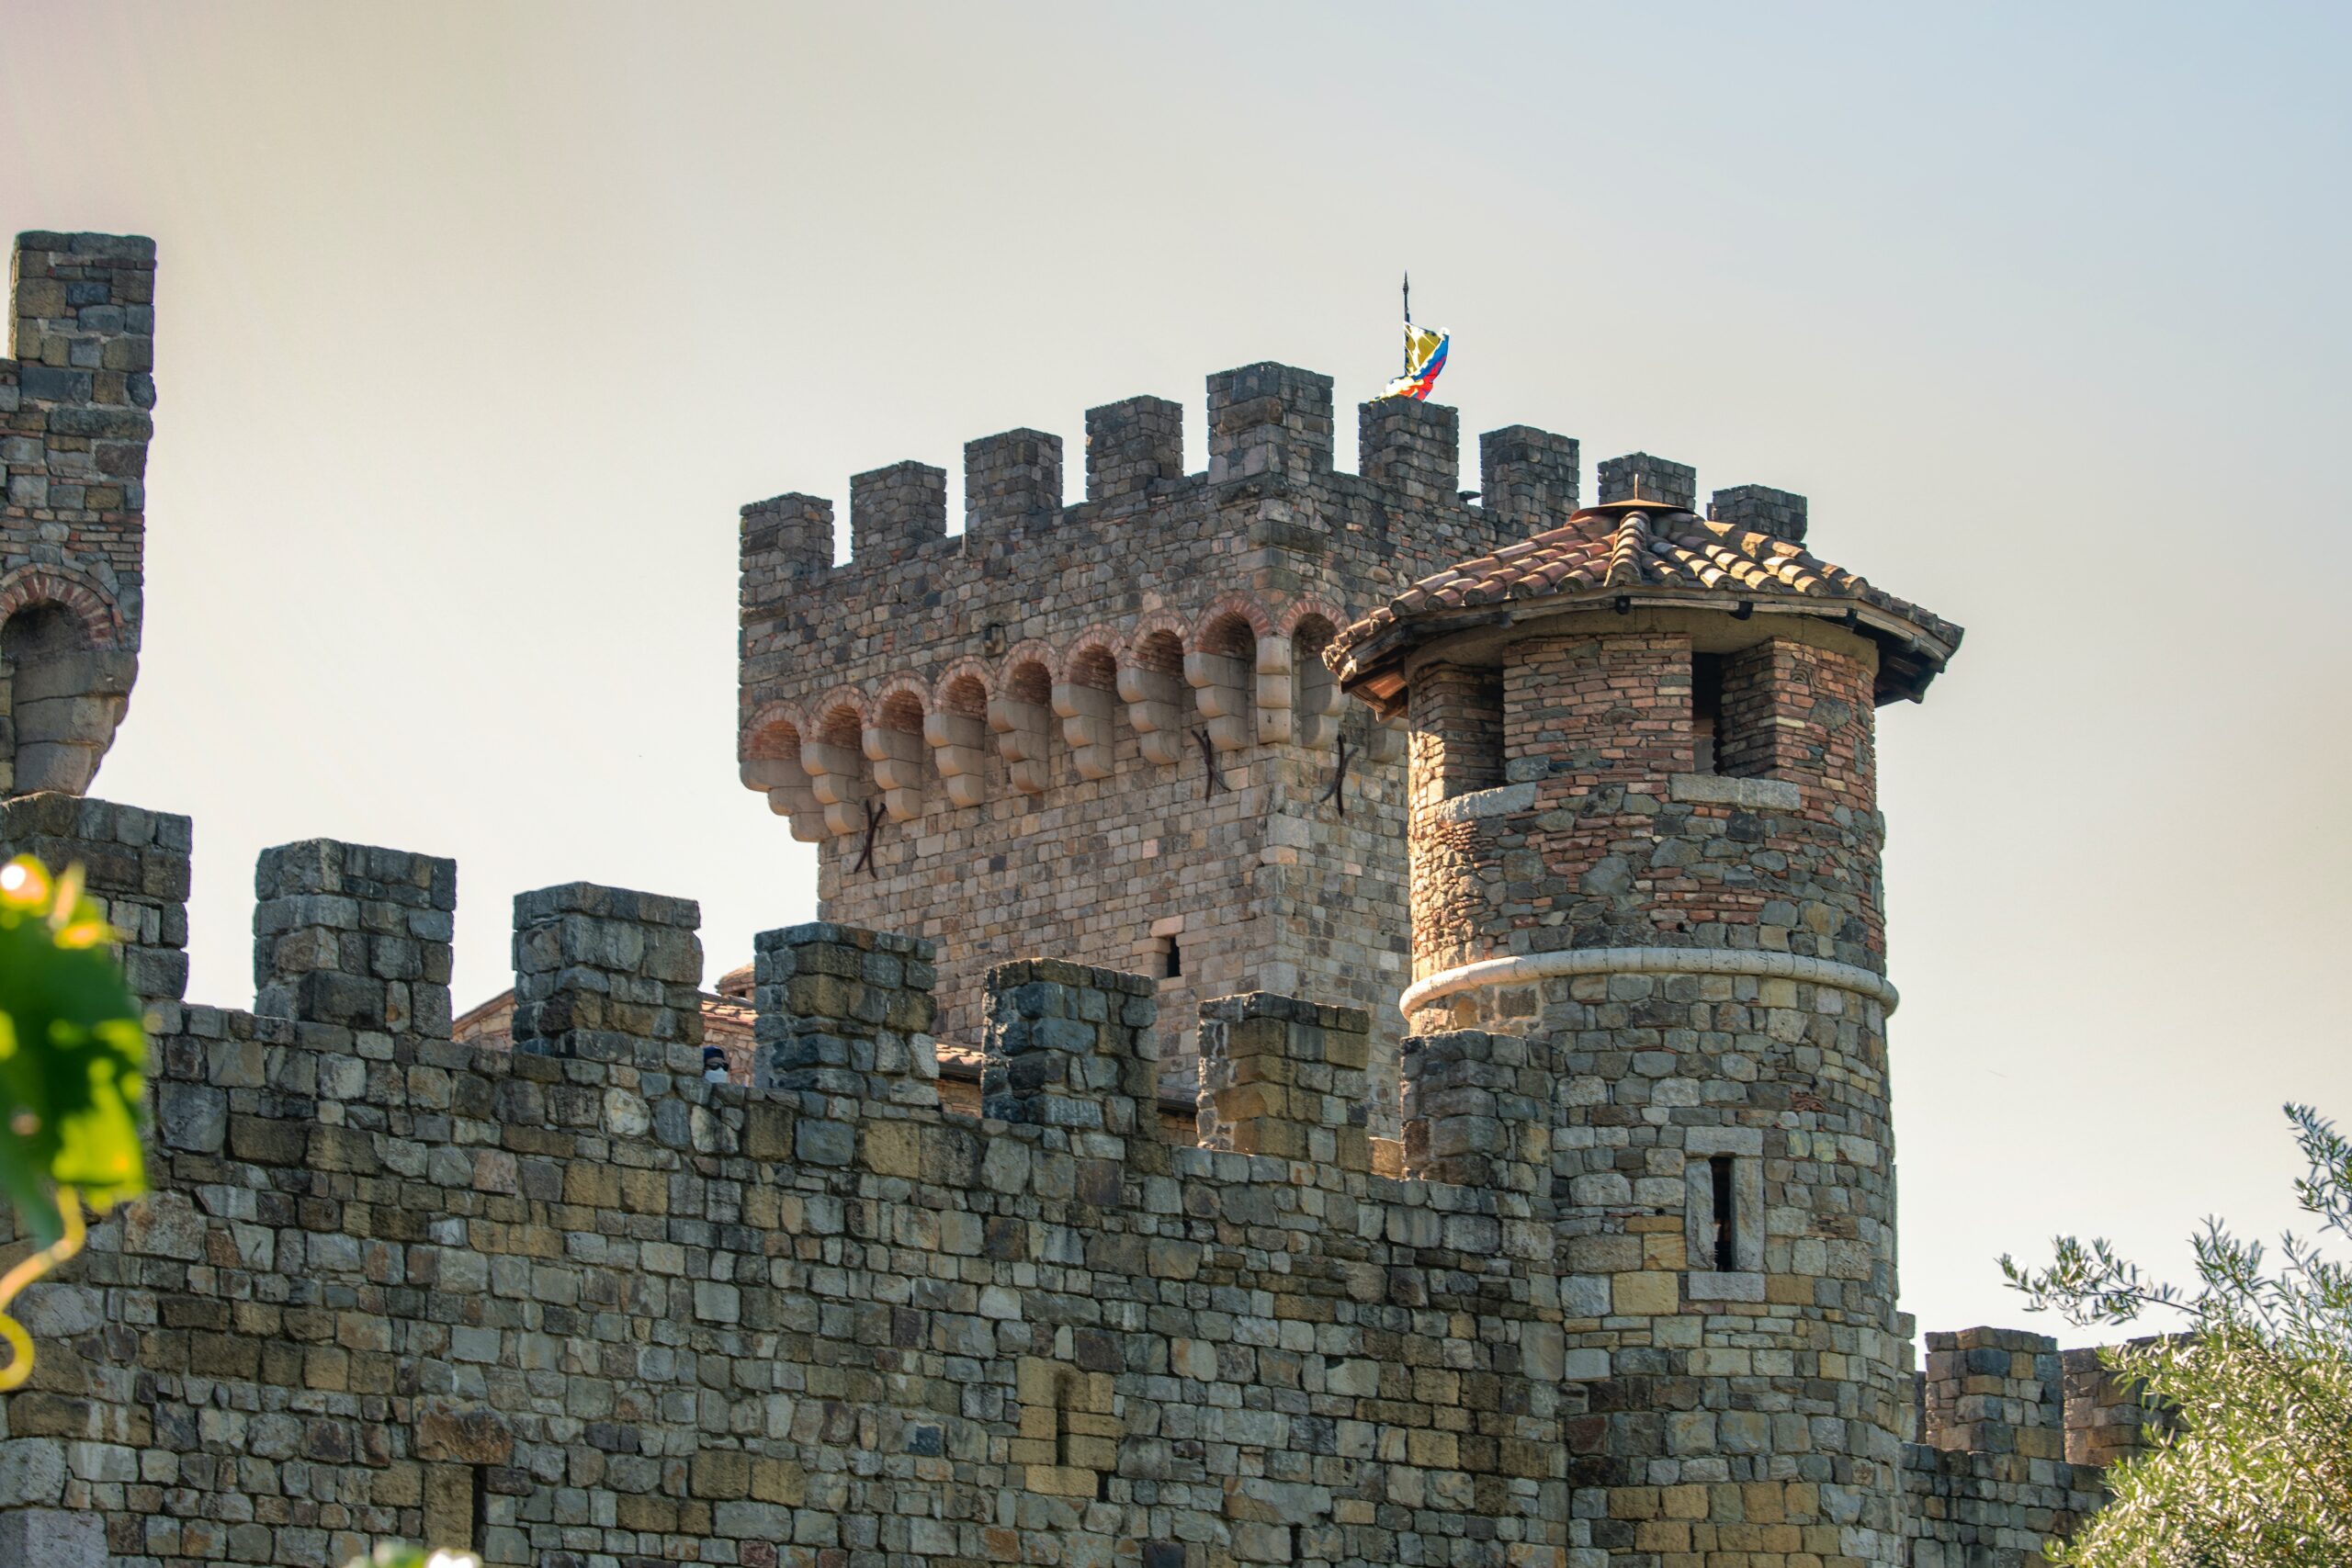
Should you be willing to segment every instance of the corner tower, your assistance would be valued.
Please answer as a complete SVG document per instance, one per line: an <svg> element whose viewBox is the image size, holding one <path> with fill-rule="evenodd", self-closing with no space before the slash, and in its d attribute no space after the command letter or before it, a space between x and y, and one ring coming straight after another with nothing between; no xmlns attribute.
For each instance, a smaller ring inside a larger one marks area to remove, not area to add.
<svg viewBox="0 0 2352 1568"><path fill-rule="evenodd" d="M936 941L941 1038L977 1046L982 979L991 964L1043 953L1156 977L1169 1089L1191 1100L1196 1074L1189 1021L1205 998L1261 990L1316 996L1375 1010L1375 1082L1392 1085L1405 972L1402 729L1343 711L1321 651L1340 626L1442 565L1564 521L1576 503L1577 444L1527 428L1487 435L1483 507L1460 490L1455 412L1396 400L1359 410L1360 474L1334 471L1332 381L1305 370L1261 363L1209 378L1206 473L1185 472L1181 406L1141 396L1087 412L1082 502L1065 506L1062 441L1017 429L965 446L963 532L947 533L945 473L911 461L852 479L849 560L836 565L832 502L796 493L742 510L741 748L743 780L818 849L822 918Z"/></svg>
<svg viewBox="0 0 2352 1568"><path fill-rule="evenodd" d="M17 235L12 263L10 356L0 360L0 795L86 792L124 715L135 673L141 617L144 460L152 430L154 243L142 237L34 231Z"/></svg>
<svg viewBox="0 0 2352 1568"><path fill-rule="evenodd" d="M1572 1467L1596 1494L1596 1540L1626 1565L1726 1558L1754 1564L1903 1562L1899 1463L1910 1389L1896 1309L1894 1196L1884 1021L1896 998L1887 983L1872 736L1876 705L1919 695L1958 647L1960 629L1805 552L1804 498L1755 486L1720 492L1701 518L1690 468L1641 454L1601 465L1602 501L1554 529L1423 581L1336 638L1330 660L1344 688L1408 725L1413 981L1401 1003L1414 1034L1469 1028L1548 1037L1554 1066L1550 1195L1573 1364L1587 1380L1590 1415L1572 1426Z"/></svg>

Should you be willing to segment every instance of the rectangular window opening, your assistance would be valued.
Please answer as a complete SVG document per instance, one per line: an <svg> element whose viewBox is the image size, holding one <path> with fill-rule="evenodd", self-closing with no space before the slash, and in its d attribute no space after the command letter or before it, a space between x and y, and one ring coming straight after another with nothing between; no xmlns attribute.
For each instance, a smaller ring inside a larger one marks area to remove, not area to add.
<svg viewBox="0 0 2352 1568"><path fill-rule="evenodd" d="M1722 654L1694 653L1691 671L1693 745L1693 772L1703 774L1718 773L1724 682L1724 661Z"/></svg>
<svg viewBox="0 0 2352 1568"><path fill-rule="evenodd" d="M1158 939L1159 978L1181 978L1183 975L1182 955L1178 939L1173 936L1164 936Z"/></svg>
<svg viewBox="0 0 2352 1568"><path fill-rule="evenodd" d="M1736 1195L1733 1156L1718 1155L1709 1158L1713 1204L1713 1247L1715 1270L1725 1273L1737 1271Z"/></svg>
<svg viewBox="0 0 2352 1568"><path fill-rule="evenodd" d="M485 1551L489 1492L487 1467L479 1464L470 1467L470 1510L469 1550L478 1554Z"/></svg>
<svg viewBox="0 0 2352 1568"><path fill-rule="evenodd" d="M1415 796L1425 804L1497 787L1505 783L1505 692L1501 670L1438 666L1423 671L1411 687L1409 725L1413 733Z"/></svg>

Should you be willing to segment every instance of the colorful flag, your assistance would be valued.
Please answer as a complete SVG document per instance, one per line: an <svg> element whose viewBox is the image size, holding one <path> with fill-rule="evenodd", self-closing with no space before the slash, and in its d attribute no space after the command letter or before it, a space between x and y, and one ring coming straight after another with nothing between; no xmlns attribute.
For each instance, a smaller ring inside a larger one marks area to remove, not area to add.
<svg viewBox="0 0 2352 1568"><path fill-rule="evenodd" d="M1450 336L1442 331L1415 327L1408 320L1405 324L1406 372L1387 384L1382 397L1404 397L1424 401L1446 363Z"/></svg>

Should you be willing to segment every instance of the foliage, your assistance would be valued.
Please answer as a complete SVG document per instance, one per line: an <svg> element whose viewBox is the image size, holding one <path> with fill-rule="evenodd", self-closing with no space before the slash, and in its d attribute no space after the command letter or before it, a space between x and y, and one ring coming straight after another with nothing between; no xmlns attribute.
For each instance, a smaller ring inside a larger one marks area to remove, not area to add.
<svg viewBox="0 0 2352 1568"><path fill-rule="evenodd" d="M2113 1498L2068 1545L2051 1547L2052 1560L2087 1568L2151 1564L2165 1568L2292 1568L2352 1562L2352 1269L2290 1233L2273 1268L2261 1243L2241 1239L2211 1218L2193 1241L2198 1284L2193 1291L2150 1280L2104 1241L2058 1237L2051 1266L2029 1271L2003 1256L2000 1268L2037 1311L2054 1308L2077 1325L2128 1323L2152 1308L2177 1313L2186 1332L2100 1350L2102 1362L2121 1380L2140 1385L2143 1404L2164 1407L2166 1419L2148 1451L2115 1465L2108 1479ZM2320 1232L2352 1238L2352 1144L2308 1106L2287 1107L2311 1174L2295 1182L2299 1206L2320 1221Z"/></svg>
<svg viewBox="0 0 2352 1568"><path fill-rule="evenodd" d="M345 1568L481 1568L481 1559L472 1553L444 1549L428 1551L424 1548L404 1543L383 1543L376 1546L369 1555L352 1559Z"/></svg>
<svg viewBox="0 0 2352 1568"><path fill-rule="evenodd" d="M15 1352L0 1373L0 1389L14 1388L29 1374L33 1354L29 1337L5 1310L19 1291L80 1248L84 1201L101 1212L146 1190L141 1142L146 1047L140 1010L110 946L119 938L83 891L75 870L52 878L36 859L21 857L0 868L0 1187L38 1248L0 1279L0 1337Z"/></svg>

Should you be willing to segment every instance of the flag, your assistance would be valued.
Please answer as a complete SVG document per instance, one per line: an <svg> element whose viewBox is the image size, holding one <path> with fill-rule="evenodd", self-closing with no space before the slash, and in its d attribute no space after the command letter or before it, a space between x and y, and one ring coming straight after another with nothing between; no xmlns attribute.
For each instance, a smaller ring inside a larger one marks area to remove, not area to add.
<svg viewBox="0 0 2352 1568"><path fill-rule="evenodd" d="M1409 321L1405 323L1407 373L1389 381L1382 397L1404 397L1424 401L1446 363L1450 335L1442 331L1415 327Z"/></svg>

